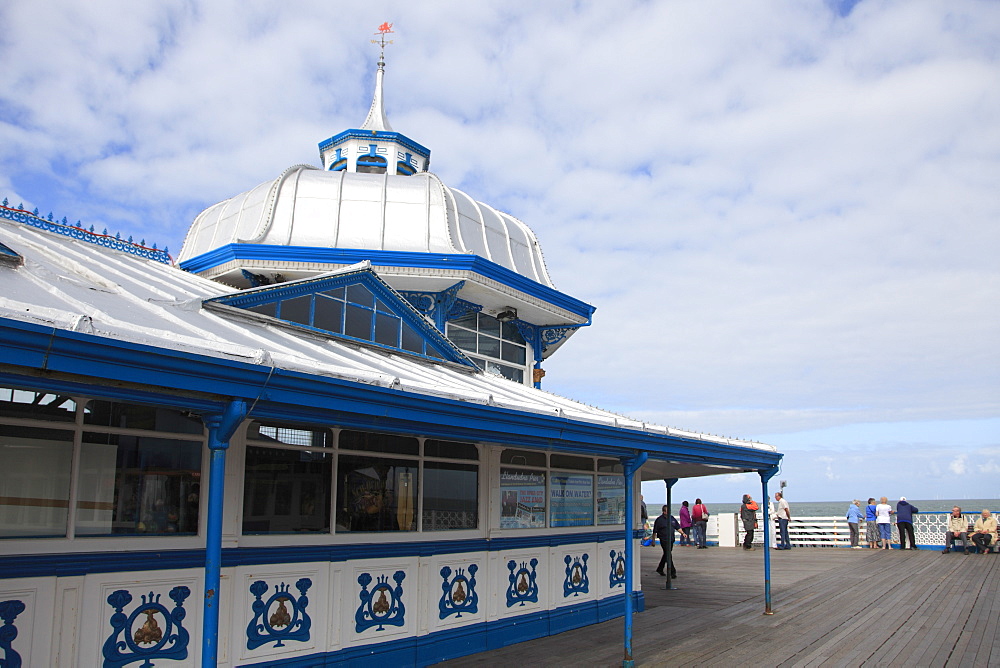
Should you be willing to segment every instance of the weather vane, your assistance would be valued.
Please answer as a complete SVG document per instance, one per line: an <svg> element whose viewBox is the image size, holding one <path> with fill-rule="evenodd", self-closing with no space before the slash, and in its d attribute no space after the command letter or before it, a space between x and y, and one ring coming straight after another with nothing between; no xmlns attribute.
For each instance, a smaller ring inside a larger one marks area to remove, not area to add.
<svg viewBox="0 0 1000 668"><path fill-rule="evenodd" d="M387 40L386 36L393 33L392 29L393 23L385 22L378 27L378 32L374 34L380 37L378 40L370 40L374 44L380 46L380 61L384 61L384 49L387 44L392 44L393 40Z"/></svg>

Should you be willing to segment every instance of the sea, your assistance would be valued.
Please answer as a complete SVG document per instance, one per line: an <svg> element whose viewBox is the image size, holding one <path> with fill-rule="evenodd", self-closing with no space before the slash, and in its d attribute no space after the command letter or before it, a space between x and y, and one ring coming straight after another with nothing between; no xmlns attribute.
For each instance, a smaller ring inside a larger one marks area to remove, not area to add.
<svg viewBox="0 0 1000 668"><path fill-rule="evenodd" d="M966 513L977 513L984 509L988 509L995 514L1000 512L1000 499L923 500L906 498L908 502L917 508L919 512L950 512L953 507L957 505ZM787 498L793 517L827 517L845 515L850 500L827 502L797 502L790 494ZM734 513L739 511L740 503L713 503L706 501L705 504L710 513ZM899 499L890 499L888 503L894 507ZM673 499L676 508L683 499ZM862 509L868 503L865 497L862 501ZM693 499L688 502L693 505Z"/></svg>

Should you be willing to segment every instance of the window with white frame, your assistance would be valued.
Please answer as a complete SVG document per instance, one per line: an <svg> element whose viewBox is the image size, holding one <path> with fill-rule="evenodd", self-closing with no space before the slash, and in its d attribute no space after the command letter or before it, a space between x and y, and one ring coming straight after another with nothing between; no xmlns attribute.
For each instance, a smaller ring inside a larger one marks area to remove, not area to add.
<svg viewBox="0 0 1000 668"><path fill-rule="evenodd" d="M513 322L502 322L491 316L481 313L470 313L446 323L446 336L482 369L488 373L494 373L520 383L524 382L528 366L528 345Z"/></svg>

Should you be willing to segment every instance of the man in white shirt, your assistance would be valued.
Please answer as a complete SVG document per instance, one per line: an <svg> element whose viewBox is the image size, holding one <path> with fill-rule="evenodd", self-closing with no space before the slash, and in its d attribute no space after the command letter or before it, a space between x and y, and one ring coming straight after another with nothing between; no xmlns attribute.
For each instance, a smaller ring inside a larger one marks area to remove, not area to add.
<svg viewBox="0 0 1000 668"><path fill-rule="evenodd" d="M776 549L781 550L787 550L792 548L790 541L788 529L788 525L790 518L790 510L789 505L782 492L777 492L774 497L778 500L777 511L777 517L779 528L778 544Z"/></svg>

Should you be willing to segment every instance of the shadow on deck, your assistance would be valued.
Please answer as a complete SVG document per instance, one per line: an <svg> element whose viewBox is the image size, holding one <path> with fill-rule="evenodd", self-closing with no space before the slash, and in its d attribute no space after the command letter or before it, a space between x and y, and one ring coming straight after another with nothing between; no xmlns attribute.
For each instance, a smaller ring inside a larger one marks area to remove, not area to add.
<svg viewBox="0 0 1000 668"><path fill-rule="evenodd" d="M763 616L763 551L745 552L738 548L675 548L678 577L673 591L663 590L664 579L653 573L660 555L660 548L641 548L642 583L647 609L635 617L633 652L636 666L917 666L1000 666L1000 555L942 555L936 551L896 551L805 548L771 552L772 616ZM621 666L623 619L618 619L439 664L443 666Z"/></svg>

